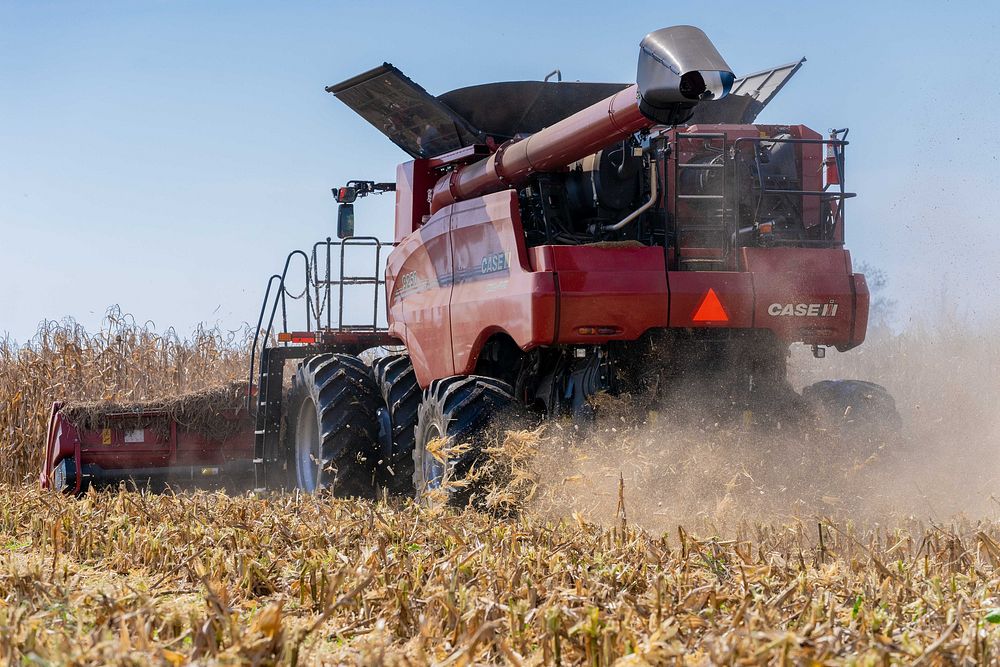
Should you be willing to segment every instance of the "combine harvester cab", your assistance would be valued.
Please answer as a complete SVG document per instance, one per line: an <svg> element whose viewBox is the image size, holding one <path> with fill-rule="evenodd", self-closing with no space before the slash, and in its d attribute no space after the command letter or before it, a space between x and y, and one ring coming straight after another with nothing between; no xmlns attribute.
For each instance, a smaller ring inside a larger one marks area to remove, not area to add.
<svg viewBox="0 0 1000 667"><path fill-rule="evenodd" d="M257 489L290 488L371 497L380 489L458 504L477 496L474 483L451 485L481 464L485 443L511 413L583 418L597 393L648 395L678 420L695 397L702 417L766 428L823 417L836 429L857 418L894 423L895 408L885 389L869 383L831 380L797 394L785 379L789 345L804 342L820 357L829 346L845 351L863 342L867 326L868 290L845 248L844 130L823 136L801 125L755 125L756 116L798 69L803 60L738 79L704 33L688 25L650 32L640 44L635 84L509 82L478 85L433 97L389 63L327 88L412 158L398 166L396 184L356 180L337 190L339 235L288 255L282 273L271 276L259 314L248 379L258 390L248 405L252 428L219 442L188 431L186 445L172 420L155 436L116 429L111 415L97 428L81 430L55 409L42 483L79 492L82 480L145 475L157 467L186 469L247 454ZM354 234L354 203L359 197L395 192L395 234L392 243ZM360 251L374 258L374 272L357 273L347 256ZM356 288L371 290L371 310L344 296ZM373 314L362 324L345 323L345 310ZM293 323L291 306L304 315Z"/></svg>

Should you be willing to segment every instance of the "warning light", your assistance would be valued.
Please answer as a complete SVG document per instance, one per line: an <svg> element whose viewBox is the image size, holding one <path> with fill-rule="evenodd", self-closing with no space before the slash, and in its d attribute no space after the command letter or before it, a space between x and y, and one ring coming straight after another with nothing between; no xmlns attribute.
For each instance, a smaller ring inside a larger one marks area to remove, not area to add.
<svg viewBox="0 0 1000 667"><path fill-rule="evenodd" d="M724 323L729 321L729 317L726 311L722 305L714 289L710 288L691 319L696 322L703 322Z"/></svg>
<svg viewBox="0 0 1000 667"><path fill-rule="evenodd" d="M290 333L286 332L282 332L277 335L277 342L299 344L314 344L317 340L316 334L308 332L294 332Z"/></svg>
<svg viewBox="0 0 1000 667"><path fill-rule="evenodd" d="M610 336L622 333L622 328L617 326L584 326L576 328L576 330L579 335L593 335Z"/></svg>

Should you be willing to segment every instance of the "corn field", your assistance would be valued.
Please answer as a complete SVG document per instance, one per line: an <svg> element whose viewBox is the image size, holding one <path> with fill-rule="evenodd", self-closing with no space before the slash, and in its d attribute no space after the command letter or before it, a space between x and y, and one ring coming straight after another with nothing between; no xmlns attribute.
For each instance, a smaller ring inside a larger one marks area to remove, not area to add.
<svg viewBox="0 0 1000 667"><path fill-rule="evenodd" d="M150 323L138 323L130 316L113 307L107 314L100 330L92 335L73 320L43 322L34 337L27 344L15 346L10 339L0 339L0 450L4 463L0 471L0 483L19 483L38 475L50 406L55 400L116 401L123 402L160 399L216 386L227 381L244 380L249 363L246 351L249 347L246 331L228 332L200 327L188 338L182 338L172 329L158 334Z"/></svg>
<svg viewBox="0 0 1000 667"><path fill-rule="evenodd" d="M26 346L0 341L0 450L6 456L0 491L0 664L146 665L709 664L996 664L1000 659L1000 547L997 394L1000 345L956 330L883 332L858 352L826 360L828 375L866 376L891 388L907 425L899 448L860 460L809 441L777 436L767 441L709 428L672 432L654 412L635 424L625 402L608 405L597 426L585 432L559 420L533 432L496 434L494 473L505 481L479 505L487 511L426 509L406 500L355 501L287 494L258 497L196 492L158 495L112 491L71 499L34 488L49 404L53 399L155 400L244 378L246 334L199 329L185 339L111 310L100 332L91 335L72 322L46 323ZM821 376L820 362L795 355L792 374L801 385Z"/></svg>

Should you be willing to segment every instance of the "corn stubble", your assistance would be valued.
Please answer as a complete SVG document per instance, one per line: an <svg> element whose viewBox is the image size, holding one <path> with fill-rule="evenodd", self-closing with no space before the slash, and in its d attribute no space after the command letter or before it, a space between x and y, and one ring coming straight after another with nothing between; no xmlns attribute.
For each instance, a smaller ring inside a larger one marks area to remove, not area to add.
<svg viewBox="0 0 1000 667"><path fill-rule="evenodd" d="M955 435L914 389L893 387L906 420L928 428L927 444L910 432L903 443L920 457L882 451L864 461L817 451L818 443L778 437L766 443L707 424L668 429L662 416L632 415L627 402L608 402L593 428L558 421L538 430L498 433L488 447L493 456L472 473L486 488L472 499L477 509L433 509L392 498L370 503L280 493L264 498L200 492L157 495L121 492L91 493L78 500L41 492L22 481L36 470L48 399L72 395L83 399L154 400L239 379L245 369L242 342L205 330L186 341L155 334L115 313L110 332L90 336L74 325L47 325L28 347L0 346L0 397L7 406L0 422L0 445L10 460L0 498L0 663L59 664L635 664L991 664L1000 659L1000 528L986 510L964 518L932 512L926 471L953 451ZM885 342L908 373L933 374L919 340ZM994 422L977 421L975 452L996 444ZM937 477L943 496L970 485L971 465L959 482ZM996 481L979 456L975 492ZM940 408L967 425L971 415L947 403ZM873 497L866 491L891 474L890 490ZM437 443L443 458L463 444ZM997 394L987 383L968 395ZM984 508L1000 507L986 492Z"/></svg>
<svg viewBox="0 0 1000 667"><path fill-rule="evenodd" d="M846 524L742 525L730 539L692 537L683 531L660 537L622 521L605 528L581 519L500 521L485 513L426 510L410 504L367 503L286 495L264 499L197 493L189 495L93 494L79 501L8 487L3 492L0 529L5 545L0 574L0 660L90 664L186 663L253 664L463 664L487 662L621 664L835 662L852 655L864 662L924 660L929 664L966 660L985 664L996 659L1000 636L996 615L1000 538L996 525L955 524L947 528L906 522L891 529L860 530Z"/></svg>

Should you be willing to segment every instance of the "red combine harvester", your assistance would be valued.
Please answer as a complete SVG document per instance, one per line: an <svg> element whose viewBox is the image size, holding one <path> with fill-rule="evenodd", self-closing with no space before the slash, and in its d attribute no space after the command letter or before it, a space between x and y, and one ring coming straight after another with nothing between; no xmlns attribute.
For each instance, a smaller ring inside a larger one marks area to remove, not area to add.
<svg viewBox="0 0 1000 667"><path fill-rule="evenodd" d="M844 129L824 137L803 125L755 125L754 119L804 61L737 79L703 32L689 25L654 31L641 41L635 85L511 81L468 87L433 97L388 63L327 89L413 158L398 166L396 183L353 181L338 190L338 237L289 254L282 273L271 277L260 314L249 378L257 388L243 415L247 432L219 442L181 428L168 414L160 428L126 429L110 414L102 429L83 429L54 408L41 483L72 493L107 481L181 479L204 469L225 472L252 464L256 488L330 489L348 495L371 496L378 487L422 496L475 466L483 437L510 408L542 415L586 416L597 393L649 396L680 421L705 417L765 428L821 413L851 428L897 421L891 397L877 384L828 380L797 394L786 383L785 363L790 343L806 343L820 357L828 346L847 351L865 339L870 296L863 275L854 272L844 240ZM353 235L355 199L391 190L396 198L394 242ZM345 324L345 294L359 287L374 291L371 322ZM473 445L454 460L429 450L428 444L442 437ZM354 275L350 257L362 252L375 262L372 274ZM289 326L291 298L300 298L305 312L301 327ZM299 361L289 384L285 382L286 361ZM387 306L382 327L379 294L384 285ZM291 279L302 263L306 289ZM396 350L384 356L362 354L376 348Z"/></svg>

